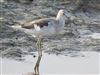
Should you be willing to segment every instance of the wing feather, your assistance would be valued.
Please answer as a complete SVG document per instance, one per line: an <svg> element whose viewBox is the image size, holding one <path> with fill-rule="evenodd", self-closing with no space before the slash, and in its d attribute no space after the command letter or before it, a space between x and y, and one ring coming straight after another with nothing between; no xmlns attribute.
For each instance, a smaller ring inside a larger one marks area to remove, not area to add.
<svg viewBox="0 0 100 75"><path fill-rule="evenodd" d="M26 23L25 22L22 26L22 28L30 29L34 28L34 25L36 25L40 27L41 28L45 26L48 26L48 22L55 21L57 21L53 18L43 18L45 19L40 19L36 20Z"/></svg>

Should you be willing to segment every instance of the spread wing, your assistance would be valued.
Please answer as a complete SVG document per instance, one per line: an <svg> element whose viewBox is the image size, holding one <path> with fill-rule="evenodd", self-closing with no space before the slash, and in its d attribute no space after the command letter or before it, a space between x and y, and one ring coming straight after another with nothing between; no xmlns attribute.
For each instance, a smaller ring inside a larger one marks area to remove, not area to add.
<svg viewBox="0 0 100 75"><path fill-rule="evenodd" d="M48 26L48 23L56 20L53 18L43 18L45 19L40 19L36 20L26 23L21 26L23 28L30 29L34 28L34 25L36 25L40 27L41 28L45 26Z"/></svg>

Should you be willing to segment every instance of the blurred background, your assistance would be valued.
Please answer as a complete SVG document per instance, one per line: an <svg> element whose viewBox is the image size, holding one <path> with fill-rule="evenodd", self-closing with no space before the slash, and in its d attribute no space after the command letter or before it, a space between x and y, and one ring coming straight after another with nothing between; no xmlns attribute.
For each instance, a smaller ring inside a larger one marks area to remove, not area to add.
<svg viewBox="0 0 100 75"><path fill-rule="evenodd" d="M70 13L77 17L78 18L72 19L74 18L66 19L66 25L64 29L64 35L59 39L45 39L44 44L44 48L43 48L45 52L50 53L63 54L67 55L66 51L95 51L99 52L100 50L100 0L1 0L0 3L0 42L0 56L9 58L18 59L18 60L25 55L30 54L34 55L32 52L36 51L36 45L35 47L36 39L35 41L32 37L28 36L22 32L13 30L14 29L9 28L9 26L22 24L36 19L50 17L55 17L59 9L64 9L68 11ZM76 38L79 34L80 38Z"/></svg>
<svg viewBox="0 0 100 75"><path fill-rule="evenodd" d="M95 73L99 72L98 66L99 62L100 42L100 0L0 0L0 57L8 59L6 60L4 60L3 65L5 64L4 69L2 70L9 71L5 66L10 64L12 63L7 60L9 59L7 58L23 62L27 60L28 58L28 61L32 61L37 56L35 52L36 52L36 44L35 46L36 41L35 39L31 37L20 31L17 31L11 28L10 27L10 26L23 24L36 19L51 17L55 17L59 9L64 9L70 13L76 17L74 18L70 16L70 18L66 18L66 24L63 31L63 36L62 34L60 38L53 39L51 38L46 38L44 39L43 48L44 53L48 54L60 55L67 56L63 58L68 62L64 64L66 64L71 63L75 61L77 64L78 66L81 60L82 63L80 65L86 66L89 68L86 69L88 69L86 73L90 73L94 72ZM54 61L54 60L51 60L53 57L55 58L53 59L59 59L58 61L62 60L61 61L63 65L64 62L62 57L60 58L54 56L52 57L44 58L48 60L48 58L52 61ZM73 60L74 56L76 58L80 57L83 59ZM86 65L82 64L87 60L87 61L91 61ZM84 73L85 68L84 67L81 73ZM47 73L49 73L49 71L52 71L52 68L49 69ZM31 64L28 69L30 70L32 68L29 68L33 65ZM69 72L71 73L73 68L73 67L72 67ZM25 67L25 64L22 64L24 65L20 68ZM42 69L42 73L46 71ZM85 53L80 53L82 52L87 52ZM49 55L45 55L45 57L48 56ZM12 65L16 65L14 64L14 61ZM74 66L76 65L74 63L73 66ZM66 68L65 69L64 73L65 71L66 73ZM90 66L91 66L93 67L92 69ZM80 67L77 71L80 69L81 69ZM68 58L71 57L72 59ZM72 64L69 64L69 65L73 65ZM77 68L75 67L74 67L74 69ZM56 60L55 63L57 63ZM93 53L95 54L90 54ZM89 69L91 68L92 70ZM31 59L30 57L31 55Z"/></svg>

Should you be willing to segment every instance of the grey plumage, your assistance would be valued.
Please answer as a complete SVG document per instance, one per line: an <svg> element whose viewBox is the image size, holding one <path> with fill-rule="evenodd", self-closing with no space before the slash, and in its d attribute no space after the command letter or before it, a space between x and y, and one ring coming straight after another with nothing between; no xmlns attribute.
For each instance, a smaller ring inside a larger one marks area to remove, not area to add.
<svg viewBox="0 0 100 75"><path fill-rule="evenodd" d="M47 23L51 22L56 21L55 18L43 18L45 19L40 19L36 20L26 23L25 22L22 26L21 24L22 28L30 29L34 28L34 26L35 24L41 28L45 26L51 25Z"/></svg>

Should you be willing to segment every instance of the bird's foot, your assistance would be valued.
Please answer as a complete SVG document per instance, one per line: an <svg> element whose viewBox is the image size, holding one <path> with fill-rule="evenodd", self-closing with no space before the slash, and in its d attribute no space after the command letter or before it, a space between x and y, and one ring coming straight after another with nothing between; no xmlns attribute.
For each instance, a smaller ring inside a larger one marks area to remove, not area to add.
<svg viewBox="0 0 100 75"><path fill-rule="evenodd" d="M32 72L29 72L21 75L38 75L40 74L36 74Z"/></svg>

